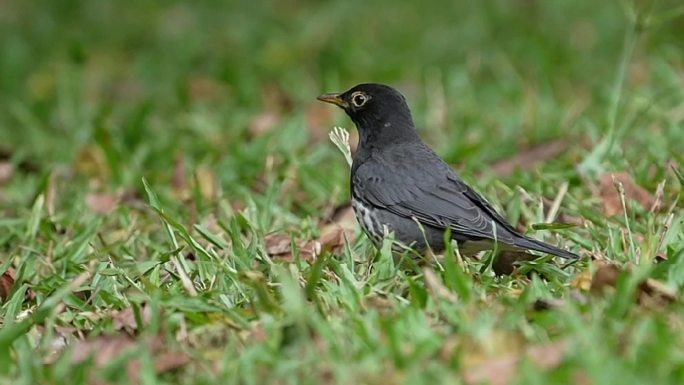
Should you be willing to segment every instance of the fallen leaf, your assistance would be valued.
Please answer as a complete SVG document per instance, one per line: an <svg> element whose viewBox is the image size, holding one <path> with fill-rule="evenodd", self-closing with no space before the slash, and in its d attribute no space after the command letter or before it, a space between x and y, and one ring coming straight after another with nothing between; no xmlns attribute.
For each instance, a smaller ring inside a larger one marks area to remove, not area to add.
<svg viewBox="0 0 684 385"><path fill-rule="evenodd" d="M86 361L92 357L96 367L101 367L108 364L117 359L123 354L130 350L140 348L141 341L124 334L116 335L102 335L92 338L77 341L70 346L71 356L71 361L76 364ZM157 335L142 342L150 351L154 358L154 366L157 373L165 372L185 365L191 359L188 355L180 351L174 350L166 350L162 336ZM126 363L126 371L132 383L139 383L140 379L140 362L136 359L132 359Z"/></svg>
<svg viewBox="0 0 684 385"><path fill-rule="evenodd" d="M655 207L656 201L655 197L645 189L636 183L632 177L627 172L619 172L615 173L607 173L600 176L599 193L603 203L605 215L609 216L624 213L620 189L621 187L624 192L624 197L626 205L632 200L639 203L644 209L648 210Z"/></svg>
<svg viewBox="0 0 684 385"><path fill-rule="evenodd" d="M389 310L394 310L396 307L396 303L391 299L384 295L373 292L363 298L363 304L364 308L371 308L381 312L386 312Z"/></svg>
<svg viewBox="0 0 684 385"><path fill-rule="evenodd" d="M8 182L12 177L14 172L14 167L12 163L4 161L0 161L0 184L4 184Z"/></svg>
<svg viewBox="0 0 684 385"><path fill-rule="evenodd" d="M136 340L129 336L124 334L110 336L108 335L102 335L92 338L84 340L79 340L75 343L71 345L71 358L72 362L77 364L85 361L93 357L96 366L102 366L110 362L119 356L125 351L136 346ZM150 346L152 350L158 347L159 343L158 339L153 339Z"/></svg>
<svg viewBox="0 0 684 385"><path fill-rule="evenodd" d="M556 157L568 148L568 142L557 140L539 144L525 149L521 149L517 154L512 157L500 160L495 162L491 165L491 169L497 174L501 176L510 176L515 171L519 169L529 169L538 164Z"/></svg>
<svg viewBox="0 0 684 385"><path fill-rule="evenodd" d="M651 278L647 278L641 282L637 287L635 300L643 305L659 305L674 302L678 299L678 291L655 279ZM592 279L590 291L595 294L601 293L608 289L614 288L620 275L624 271L630 272L630 266L623 266L622 269L618 266L613 264L601 264L597 269Z"/></svg>
<svg viewBox="0 0 684 385"><path fill-rule="evenodd" d="M345 204L335 209L331 218L322 224L319 238L315 240L295 240L295 246L302 258L306 260L312 260L318 257L322 252L329 251L333 253L339 253L346 242L354 242L356 235L356 219L350 204ZM291 237L289 234L276 233L267 235L264 239L266 251L269 256L288 261L292 261L293 257L291 247Z"/></svg>
<svg viewBox="0 0 684 385"><path fill-rule="evenodd" d="M291 262L295 259L292 254L291 241L290 235L278 233L267 235L264 240L266 251L270 257ZM317 241L296 241L295 246L301 258L305 260L313 260L319 256L321 252L321 244Z"/></svg>
<svg viewBox="0 0 684 385"><path fill-rule="evenodd" d="M113 325L116 330L123 330L128 332L131 334L136 331L137 331L139 326L136 321L134 312L132 307L128 307L122 310L114 310L111 315ZM140 311L141 321L145 324L150 322L152 314L150 306L142 305Z"/></svg>
<svg viewBox="0 0 684 385"><path fill-rule="evenodd" d="M169 352L162 352L155 356L154 361L154 369L157 374L163 373L182 367L190 361L190 356L185 353L178 351L173 351ZM132 360L127 363L126 369L131 382L136 384L141 382L140 379L140 371L141 365L139 360Z"/></svg>
<svg viewBox="0 0 684 385"><path fill-rule="evenodd" d="M189 362L190 362L190 357L188 354L178 351L171 351L169 352L165 352L156 357L155 362L155 371L158 373L163 373L181 367Z"/></svg>
<svg viewBox="0 0 684 385"><path fill-rule="evenodd" d="M0 278L0 303L2 303L8 299L15 282L15 272L13 268L9 268Z"/></svg>
<svg viewBox="0 0 684 385"><path fill-rule="evenodd" d="M332 215L321 226L321 235L319 239L323 250L335 253L339 253L346 242L351 243L356 240L356 228L357 226L356 217L350 203L348 202L335 208Z"/></svg>
<svg viewBox="0 0 684 385"><path fill-rule="evenodd" d="M505 385L511 383L517 374L519 366L523 358L527 359L542 369L551 369L558 366L561 363L567 352L567 346L564 340L546 345L541 345L528 347L522 352L515 352L504 355L500 357L489 359L477 365L465 367L462 372L464 383L470 385L475 385L485 383L492 385Z"/></svg>
<svg viewBox="0 0 684 385"><path fill-rule="evenodd" d="M346 242L351 243L356 239L356 218L350 203L338 207L334 211L332 216L321 228L321 233L319 240L323 251L330 251L334 253L339 253Z"/></svg>
<svg viewBox="0 0 684 385"><path fill-rule="evenodd" d="M647 278L639 287L640 295L639 299L642 303L647 300L654 299L658 302L667 303L671 303L676 301L678 297L678 294L676 290L655 279Z"/></svg>
<svg viewBox="0 0 684 385"><path fill-rule="evenodd" d="M264 236L264 240L266 251L270 256L275 256L285 254L290 252L291 248L291 236L284 234L279 234L275 233Z"/></svg>
<svg viewBox="0 0 684 385"><path fill-rule="evenodd" d="M105 193L91 193L86 196L86 204L93 212L101 214L107 214L114 210L118 206L120 199L119 194Z"/></svg>
<svg viewBox="0 0 684 385"><path fill-rule="evenodd" d="M620 270L617 265L611 264L600 264L596 270L591 280L590 291L593 293L599 293L603 291L607 288L614 288L620 274Z"/></svg>
<svg viewBox="0 0 684 385"><path fill-rule="evenodd" d="M356 217L350 202L334 207L332 214L329 219L325 220L325 226L329 225L333 225L337 227L343 228L345 230L350 230L355 231L357 222Z"/></svg>
<svg viewBox="0 0 684 385"><path fill-rule="evenodd" d="M329 228L324 228L320 237L318 241L321 246L321 251L330 251L334 253L339 252L347 239L348 239L343 228L334 226L327 227Z"/></svg>

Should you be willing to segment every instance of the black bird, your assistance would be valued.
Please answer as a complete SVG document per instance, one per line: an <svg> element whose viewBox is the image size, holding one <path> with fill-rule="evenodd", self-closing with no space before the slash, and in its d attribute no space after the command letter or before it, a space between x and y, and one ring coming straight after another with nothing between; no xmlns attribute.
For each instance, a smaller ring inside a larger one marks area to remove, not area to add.
<svg viewBox="0 0 684 385"><path fill-rule="evenodd" d="M421 140L414 125L410 110L403 95L389 86L369 83L358 85L345 92L319 95L318 99L341 107L357 126L360 139L353 161L351 173L351 185L352 205L361 227L378 247L386 233L394 232L395 240L420 252L430 249L436 253L445 249L444 236L446 229L450 229L452 239L457 241L460 251L467 253L490 249L523 251L532 250L570 259L579 258L576 254L523 235L507 222L483 197L462 181L455 171Z"/></svg>

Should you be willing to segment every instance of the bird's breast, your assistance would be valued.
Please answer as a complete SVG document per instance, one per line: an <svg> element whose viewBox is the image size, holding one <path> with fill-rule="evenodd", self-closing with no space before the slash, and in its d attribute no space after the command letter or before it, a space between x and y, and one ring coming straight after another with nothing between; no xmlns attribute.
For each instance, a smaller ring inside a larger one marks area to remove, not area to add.
<svg viewBox="0 0 684 385"><path fill-rule="evenodd" d="M382 244L383 232L382 224L379 221L377 215L377 210L369 206L363 204L363 202L352 197L352 206L357 220L362 229L375 244Z"/></svg>

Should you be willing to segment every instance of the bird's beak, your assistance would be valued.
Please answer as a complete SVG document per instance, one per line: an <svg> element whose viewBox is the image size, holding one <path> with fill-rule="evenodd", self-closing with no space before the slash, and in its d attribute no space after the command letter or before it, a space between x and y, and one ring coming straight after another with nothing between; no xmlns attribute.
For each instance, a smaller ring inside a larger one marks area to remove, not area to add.
<svg viewBox="0 0 684 385"><path fill-rule="evenodd" d="M343 108L345 108L349 107L348 103L341 97L341 94L337 93L326 93L328 94L323 94L317 97L318 100L329 103L334 104Z"/></svg>

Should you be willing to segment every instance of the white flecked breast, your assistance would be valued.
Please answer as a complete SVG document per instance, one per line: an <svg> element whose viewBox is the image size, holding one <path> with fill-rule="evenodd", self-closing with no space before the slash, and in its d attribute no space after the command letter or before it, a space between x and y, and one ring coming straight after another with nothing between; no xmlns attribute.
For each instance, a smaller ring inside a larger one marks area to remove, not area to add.
<svg viewBox="0 0 684 385"><path fill-rule="evenodd" d="M352 205L356 218L362 229L375 244L382 244L383 232L382 226L377 219L374 209L363 205L360 201L352 198Z"/></svg>

